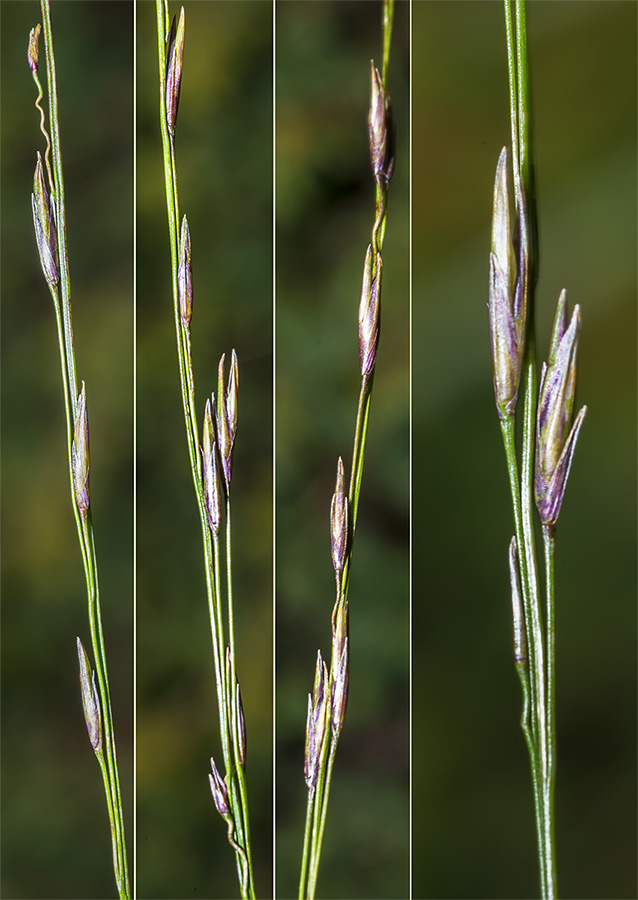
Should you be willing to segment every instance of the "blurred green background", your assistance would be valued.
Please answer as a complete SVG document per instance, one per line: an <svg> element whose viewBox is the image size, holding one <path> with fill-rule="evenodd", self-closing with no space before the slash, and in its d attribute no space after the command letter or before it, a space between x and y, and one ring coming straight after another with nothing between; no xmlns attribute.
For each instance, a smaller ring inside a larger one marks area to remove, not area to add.
<svg viewBox="0 0 638 900"><path fill-rule="evenodd" d="M276 841L277 897L297 896L307 792L302 776L307 694L312 686L317 649L330 659L330 619L335 593L329 538L329 512L339 454L343 457L349 479L357 402L360 385L357 322L364 259L374 220L374 183L370 168L367 128L371 58L382 65L381 2L283 2L276 6L276 476L277 822ZM389 191L382 299L382 321L350 587L350 683L348 712L337 753L318 884L318 897L407 898L409 883L409 177L409 6L398 2L389 69L389 86L397 128L396 167Z"/></svg>
<svg viewBox="0 0 638 900"><path fill-rule="evenodd" d="M183 77L176 131L177 172L181 214L187 214L191 232L194 291L192 334L197 406L201 421L206 398L216 388L218 359L235 348L240 362L239 416L232 484L234 589L237 660L248 733L247 775L256 888L260 896L272 896L272 657L272 417L272 5L260 1L187 3ZM234 856L226 840L226 827L215 809L208 785L211 754L221 764L212 650L206 598L200 526L190 472L180 394L171 290L170 258L158 107L157 33L155 3L137 4L137 618L137 891L139 897L233 897L238 893ZM169 14L179 13L179 4L172 4Z"/></svg>
<svg viewBox="0 0 638 900"><path fill-rule="evenodd" d="M413 7L413 352L413 665L414 897L462 898L538 897L532 797L527 753L520 729L520 686L513 666L507 549L513 527L503 450L494 404L486 302L493 180L499 150L510 140L503 7L499 2L416 2ZM557 692L558 764L556 793L558 888L564 898L636 898L636 4L607 2L529 2L528 22L540 236L540 277L537 294L539 355L544 357L560 288L582 309L577 403L589 405L557 530Z"/></svg>
<svg viewBox="0 0 638 900"><path fill-rule="evenodd" d="M36 151L46 148L34 102L37 93L25 58L29 32L41 19L38 2L3 2L0 6L1 42L1 180L2 564L1 723L2 727L0 893L7 898L84 898L114 895L109 829L101 776L88 740L81 704L75 639L78 634L91 652L84 577L69 492L63 398L53 306L40 266L34 235L30 198ZM91 441L91 502L101 584L103 619L128 843L132 848L133 642L132 570L133 253L132 58L133 8L131 3L62 3L52 3L52 25L56 55L60 127L66 194L68 239L78 377L86 381ZM45 81L44 40L40 38L40 76Z"/></svg>

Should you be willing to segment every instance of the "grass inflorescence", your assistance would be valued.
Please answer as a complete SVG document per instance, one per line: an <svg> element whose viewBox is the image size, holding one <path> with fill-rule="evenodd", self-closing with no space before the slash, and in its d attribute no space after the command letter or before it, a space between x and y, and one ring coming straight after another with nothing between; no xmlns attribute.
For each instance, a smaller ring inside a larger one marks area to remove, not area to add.
<svg viewBox="0 0 638 900"><path fill-rule="evenodd" d="M67 248L64 185L60 139L55 59L49 1L41 0L42 23L31 30L26 58L38 91L35 103L40 115L40 127L46 142L44 161L38 151L33 184L32 205L35 236L43 272L53 303L57 327L66 419L69 480L76 525L86 580L90 635L95 667L94 671L80 637L76 640L82 702L89 738L102 774L112 840L113 864L119 897L131 897L123 815L102 621L95 543L91 512L89 481L89 423L85 382L78 391L71 305L71 291ZM42 31L44 36L47 81L49 134L46 127L47 117L41 105L44 93L38 74L40 65L39 40Z"/></svg>
<svg viewBox="0 0 638 900"><path fill-rule="evenodd" d="M576 380L576 359L580 319L580 307L575 307L569 325L565 290L560 294L549 350L538 384L534 324L534 295L539 268L527 54L526 9L524 0L504 0L509 79L514 222L510 217L510 194L507 149L502 148L497 167L494 189L489 285L489 313L496 403L507 461L515 529L508 552L514 628L514 658L524 697L521 724L529 754L534 798L541 891L543 899L556 897L556 876L554 795L556 766L555 679L555 622L554 565L555 527L561 508L575 448L587 407L583 407L572 422ZM544 550L545 596L542 601L535 540L534 505L540 520ZM522 392L523 422L520 457L516 442L516 408Z"/></svg>
<svg viewBox="0 0 638 900"><path fill-rule="evenodd" d="M315 898L335 757L346 714L349 677L349 620L348 589L364 462L367 430L379 337L382 270L382 251L386 222L388 188L394 168L394 138L390 99L387 93L387 77L394 9L393 0L385 0L383 7L383 61L381 71L371 62L371 91L368 126L371 169L375 184L375 214L370 243L366 251L359 309L359 358L361 379L349 482L347 490L343 458L338 459L335 489L330 507L330 537L336 596L331 618L332 640L330 666L324 661L320 649L317 654L313 691L308 696L304 766L304 775L308 792L299 888L299 898Z"/></svg>
<svg viewBox="0 0 638 900"><path fill-rule="evenodd" d="M246 733L241 693L236 669L231 536L231 488L233 455L238 418L239 366L236 352L232 351L227 382L225 353L219 360L217 389L205 403L202 438L200 443L192 354L191 323L194 307L190 230L186 216L180 217L175 148L175 140L183 64L186 17L183 7L169 26L168 3L156 0L161 130L171 257L173 302L182 402L190 464L201 526L222 752L223 774L213 756L210 761L209 785L215 807L226 825L228 841L234 851L240 890L242 898L255 897L245 772L246 756Z"/></svg>

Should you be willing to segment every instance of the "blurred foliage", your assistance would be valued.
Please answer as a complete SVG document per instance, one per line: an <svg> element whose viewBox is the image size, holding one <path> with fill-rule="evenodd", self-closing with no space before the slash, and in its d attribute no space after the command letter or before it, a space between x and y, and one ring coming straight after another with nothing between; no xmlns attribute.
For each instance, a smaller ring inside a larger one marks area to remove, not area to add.
<svg viewBox="0 0 638 900"><path fill-rule="evenodd" d="M75 641L77 634L90 649L84 576L70 499L63 397L53 305L40 267L34 236L30 197L37 149L44 155L45 144L34 103L37 93L25 58L29 32L40 20L39 3L1 3L1 107L2 477L2 718L1 895L6 898L79 898L112 896L115 891L108 820L101 776L89 743L82 711ZM86 381L91 438L91 498L101 587L103 619L128 845L132 850L133 678L132 505L133 311L132 7L131 3L52 3L52 25L55 49L78 377ZM46 80L44 41L40 38L40 78Z"/></svg>
<svg viewBox="0 0 638 900"><path fill-rule="evenodd" d="M492 187L499 150L509 139L506 51L502 2L421 3L413 6L413 348L413 540L413 751L414 897L538 897L532 796L527 753L520 729L520 689L513 665L507 556L512 520L503 450L494 404L486 303ZM558 763L556 794L558 885L562 897L636 897L636 5L619 2L528 3L528 28L540 242L537 330L539 358L544 357L560 288L583 309L577 404L589 404L557 531L557 693Z"/></svg>
<svg viewBox="0 0 638 900"><path fill-rule="evenodd" d="M330 658L330 619L335 589L330 555L329 512L339 454L343 456L349 478L359 383L357 320L364 258L374 219L374 183L370 168L367 128L371 58L381 65L381 2L285 3L277 4L276 41L276 374L277 594L276 617L277 683L277 897L297 896L307 792L303 778L306 696L312 685L317 648ZM319 897L407 897L409 886L409 178L409 5L398 3L389 68L389 87L397 129L397 159L389 194L382 304L382 321L350 588L351 669L349 707L337 754L318 883Z"/></svg>
<svg viewBox="0 0 638 900"><path fill-rule="evenodd" d="M260 896L270 896L272 881L272 92L272 9L269 3L187 3L183 77L176 131L177 173L181 214L187 214L191 232L194 291L192 333L197 405L201 425L205 400L216 388L218 359L235 347L240 362L239 419L233 471L233 564L237 665L248 731L247 775L256 887ZM213 663L199 520L188 460L177 363L158 100L157 31L155 3L137 6L137 607L137 889L139 897L236 896L238 889L233 854L211 797L207 778L211 755L221 762ZM168 13L180 13L176 3Z"/></svg>

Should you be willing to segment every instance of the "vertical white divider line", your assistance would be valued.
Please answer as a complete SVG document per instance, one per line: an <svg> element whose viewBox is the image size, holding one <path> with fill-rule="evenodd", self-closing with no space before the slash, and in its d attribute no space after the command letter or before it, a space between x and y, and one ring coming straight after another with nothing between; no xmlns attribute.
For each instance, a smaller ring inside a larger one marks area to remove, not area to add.
<svg viewBox="0 0 638 900"><path fill-rule="evenodd" d="M409 147L408 155L409 175L409 199L408 203L409 217L409 384L409 595L410 601L409 624L409 833L409 897L413 897L413 839L412 822L413 800L413 756L412 752L413 718L413 655L412 651L413 619L412 589L413 585L413 498L412 484L413 462L413 437L412 346L413 254L412 177L412 114L413 38L412 21L413 4L410 0L409 13Z"/></svg>
<svg viewBox="0 0 638 900"><path fill-rule="evenodd" d="M273 830L272 853L272 897L276 897L276 505L276 331L276 0L271 0L272 4L272 317L272 417L272 516L272 617L272 693L272 746L273 752L272 775Z"/></svg>
<svg viewBox="0 0 638 900"><path fill-rule="evenodd" d="M136 465L137 453L137 406L136 383L137 374L136 361L137 334L136 327L137 267L136 212L136 161L137 143L136 139L137 95L136 91L137 75L137 7L134 1L132 5L133 29L133 102L132 110L133 118L132 129L133 139L132 176L133 194L132 198L133 236L133 307L132 311L133 323L132 371L133 375L132 389L133 393L132 402L133 426L132 431L133 449L133 461L132 484L133 488L132 509L133 516L132 529L132 564L133 660L133 676L132 683L133 697L132 748L133 780L132 813L133 831L130 842L131 852L130 869L132 897L136 900L136 859L137 855L136 840L137 817L136 812L136 736L137 718L136 695L136 651L137 647L136 636L136 607L137 561L136 557L137 541L137 473Z"/></svg>

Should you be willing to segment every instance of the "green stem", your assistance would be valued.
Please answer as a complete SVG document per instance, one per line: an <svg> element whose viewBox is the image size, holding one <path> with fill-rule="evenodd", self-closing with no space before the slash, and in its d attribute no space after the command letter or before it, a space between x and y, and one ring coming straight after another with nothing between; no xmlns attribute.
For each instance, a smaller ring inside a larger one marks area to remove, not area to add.
<svg viewBox="0 0 638 900"><path fill-rule="evenodd" d="M520 568L525 626L529 650L529 675L526 680L527 688L523 683L524 701L529 701L531 724L525 737L530 754L530 765L534 797L537 843L541 880L544 885L545 859L543 790L544 778L543 751L545 728L545 712L543 680L543 636L539 617L538 596L532 588L533 582L530 570L535 571L535 558L530 559L528 554L523 521L524 517L521 501L521 486L519 480L515 442L514 415L500 419L508 471ZM528 691L529 698L524 697Z"/></svg>
<svg viewBox="0 0 638 900"><path fill-rule="evenodd" d="M326 765L323 795L320 816L318 820L318 829L315 853L309 881L308 892L307 896L309 900L314 900L316 889L316 885L323 841L332 776L337 747L339 738L339 733L331 735L327 764Z"/></svg>
<svg viewBox="0 0 638 900"><path fill-rule="evenodd" d="M218 704L222 750L226 772L231 772L230 741L228 719L228 697L226 681L225 665L223 657L224 639L223 623L220 600L221 596L220 565L220 541L218 533L213 540L214 563L213 567L214 579L214 593L215 603L211 601L209 592L209 613L213 638Z"/></svg>
<svg viewBox="0 0 638 900"><path fill-rule="evenodd" d="M554 526L544 525L542 529L544 546L546 589L547 664L547 704L548 708L547 729L548 762L547 807L547 831L548 855L550 866L548 875L551 880L551 897L556 895L555 830L554 801L556 754L555 695L555 573L554 569L555 551L555 535Z"/></svg>
<svg viewBox="0 0 638 900"><path fill-rule="evenodd" d="M313 814L315 795L315 791L312 787L308 792L304 838L298 896L300 900L304 900L307 896L307 883L308 867L310 848L310 840L312 828Z"/></svg>
<svg viewBox="0 0 638 900"><path fill-rule="evenodd" d="M313 798L308 801L300 883L300 898L305 895L309 900L314 900L325 827L335 757L341 729L334 732L330 731L330 741L325 739ZM352 555L358 515L359 500L364 464L368 423L374 374L374 367L370 374L362 376L357 409L348 497L349 530L347 554L337 587L337 597L333 613L333 626L341 604L347 603ZM372 281L376 279L379 262L385 234L387 197L387 183L383 174L375 178L375 215L371 241L373 256ZM387 91L387 77L394 13L394 0L383 0L383 52L382 75L383 89ZM333 648L329 677L328 690L332 694L336 661ZM307 884L305 883L308 864L308 853L310 858ZM306 836L310 827L311 831L310 839Z"/></svg>
<svg viewBox="0 0 638 900"><path fill-rule="evenodd" d="M356 419L349 493L350 526L349 547L337 594L337 599L333 616L334 621L338 604L346 602L348 593L353 544L356 527L360 491L363 469L373 374L368 378L362 378ZM324 744L315 794L310 855L310 868L306 895L309 900L313 900L315 893L329 798L334 763L340 732L330 737L329 753L326 752L328 744L327 739ZM332 693L335 664L334 654L332 655L328 690ZM302 874L306 860L302 859ZM306 845L304 841L304 855L306 852Z"/></svg>
<svg viewBox="0 0 638 900"><path fill-rule="evenodd" d="M393 26L394 6L394 0L384 0L383 9L383 51L382 80L385 91L387 85L387 75Z"/></svg>
<svg viewBox="0 0 638 900"><path fill-rule="evenodd" d="M534 789L541 888L544 900L552 900L556 896L553 809L554 756L553 625L553 588L548 585L546 633L544 633L539 591L533 518L533 491L536 411L538 390L535 346L534 295L539 265L531 119L530 84L527 45L525 0L504 0L509 82L513 169L520 234L526 238L522 273L528 318L523 372L524 398L520 493L519 506L512 465L515 460L513 417L504 432L516 524L516 534L519 551L526 625L530 647L531 730L536 759ZM539 811L539 789L541 806Z"/></svg>
<svg viewBox="0 0 638 900"><path fill-rule="evenodd" d="M234 611L232 581L231 507L230 500L230 492L228 489L226 504L226 554L227 588L228 625L230 656L230 680L226 685L228 710L236 710L232 720L237 724L231 730L234 760L238 778L240 813L237 818L239 826L240 842L245 851L248 873L247 897L254 897L253 869L251 853L247 793L244 769L239 750L237 730L238 724L238 715L236 689L237 682L234 631Z"/></svg>
<svg viewBox="0 0 638 900"><path fill-rule="evenodd" d="M171 255L172 288L177 350L183 412L192 477L199 513L205 562L207 597L213 649L220 734L230 809L230 815L226 818L229 842L235 851L241 898L251 898L255 896L251 855L246 780L238 743L235 686L237 682L234 633L230 501L227 493L226 516L226 576L230 671L226 671L224 628L221 600L220 536L216 534L211 538L206 503L197 422L190 328L182 322L179 304L178 281L180 220L174 136L168 132L165 89L166 67L166 37L168 30L168 5L162 0L156 1L160 105L160 121L162 138L164 175Z"/></svg>
<svg viewBox="0 0 638 900"><path fill-rule="evenodd" d="M85 570L87 578L88 609L92 644L94 653L102 710L102 720L106 763L109 775L111 800L115 811L115 829L113 833L114 855L118 862L117 871L118 886L121 897L129 897L128 870L121 797L117 764L106 655L101 617L101 609L93 529L90 508L83 526L83 535L87 558L89 563Z"/></svg>
<svg viewBox="0 0 638 900"><path fill-rule="evenodd" d="M69 479L72 503L86 580L90 632L100 697L103 749L95 753L102 773L112 838L114 870L120 898L130 898L130 892L122 805L119 781L104 639L101 617L94 535L90 508L85 517L81 516L76 503L72 461L72 443L77 404L77 388L71 307L70 281L67 252L63 173L59 131L55 58L51 25L49 0L41 0L46 59L49 102L50 147L53 159L53 181L52 200L55 210L55 224L59 274L59 296L57 289L49 288L54 304L59 347L65 409ZM41 121L41 127L47 138L47 154L48 158L49 139ZM51 175L47 159L47 171ZM40 94L41 88L36 78Z"/></svg>
<svg viewBox="0 0 638 900"><path fill-rule="evenodd" d="M357 410L353 448L351 472L348 501L351 526L350 530L349 551L344 570L344 576L341 582L344 586L342 590L346 597L349 580L349 573L352 550L358 515L358 509L363 470L372 387L374 375L374 370L370 377L362 380Z"/></svg>
<svg viewBox="0 0 638 900"><path fill-rule="evenodd" d="M325 818L325 811L327 800L325 795L326 787L329 794L329 783L327 784L328 741L326 736L323 742L315 792L315 799L313 813L309 871L306 900L314 900L318 871L322 848L323 832L321 828L321 823ZM330 671L328 689L331 696L332 690L332 671ZM325 727L329 728L329 722Z"/></svg>

